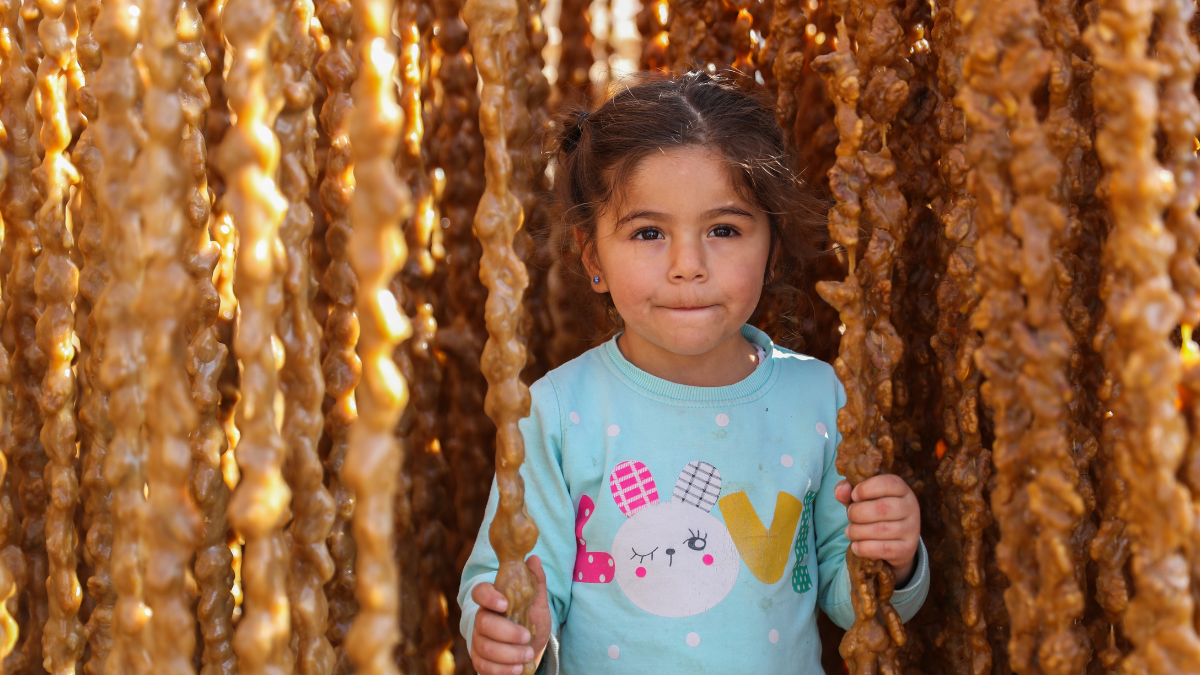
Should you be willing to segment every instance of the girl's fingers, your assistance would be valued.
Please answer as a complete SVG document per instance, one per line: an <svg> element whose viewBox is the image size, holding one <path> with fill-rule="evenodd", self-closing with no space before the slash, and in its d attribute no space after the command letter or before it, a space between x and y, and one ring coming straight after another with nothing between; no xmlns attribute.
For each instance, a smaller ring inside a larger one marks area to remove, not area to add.
<svg viewBox="0 0 1200 675"><path fill-rule="evenodd" d="M531 636L528 630L504 616L487 610L480 610L476 617L475 629L476 637L482 636L497 642L523 646L529 643Z"/></svg>
<svg viewBox="0 0 1200 675"><path fill-rule="evenodd" d="M851 502L851 496L852 492L849 483L846 479L843 479L836 484L834 495L836 500L845 506L848 506Z"/></svg>
<svg viewBox="0 0 1200 675"><path fill-rule="evenodd" d="M920 525L914 520L906 520L896 521L883 521L866 524L852 524L846 528L845 533L849 541L880 540L904 540L910 537L915 537Z"/></svg>
<svg viewBox="0 0 1200 675"><path fill-rule="evenodd" d="M476 585L472 591L472 599L483 608L499 613L504 613L507 609L508 602L506 597L496 589L492 583L485 582Z"/></svg>
<svg viewBox="0 0 1200 675"><path fill-rule="evenodd" d="M851 545L853 552L860 557L884 560L896 564L903 564L908 562L916 552L915 542L911 543L899 540L869 540L853 542Z"/></svg>
<svg viewBox="0 0 1200 675"><path fill-rule="evenodd" d="M524 670L523 665L504 664L492 662L475 655L472 655L472 663L478 675L520 675Z"/></svg>
<svg viewBox="0 0 1200 675"><path fill-rule="evenodd" d="M899 477L893 474L882 474L867 479L855 486L852 496L854 502L861 502L889 497L903 497L913 494L907 484Z"/></svg>
<svg viewBox="0 0 1200 675"><path fill-rule="evenodd" d="M898 497L886 497L868 501L852 503L847 509L847 514L851 523L866 524L882 521L891 521L904 520L916 514L916 505L914 501Z"/></svg>
<svg viewBox="0 0 1200 675"><path fill-rule="evenodd" d="M489 639L479 634L473 641L472 647L476 657L486 661L510 667L514 665L522 665L534 659L533 649L526 645L508 644Z"/></svg>
<svg viewBox="0 0 1200 675"><path fill-rule="evenodd" d="M539 592L544 594L546 586L546 575L539 556L533 555L527 559L526 564L528 568L532 571L539 586Z"/></svg>

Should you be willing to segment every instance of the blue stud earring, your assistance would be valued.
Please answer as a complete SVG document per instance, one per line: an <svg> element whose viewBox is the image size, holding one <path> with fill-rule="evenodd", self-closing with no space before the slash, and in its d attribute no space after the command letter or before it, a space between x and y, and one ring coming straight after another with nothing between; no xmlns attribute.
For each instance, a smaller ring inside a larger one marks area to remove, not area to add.
<svg viewBox="0 0 1200 675"><path fill-rule="evenodd" d="M593 284L598 284L600 281L600 277L598 276L594 276L592 280Z"/></svg>

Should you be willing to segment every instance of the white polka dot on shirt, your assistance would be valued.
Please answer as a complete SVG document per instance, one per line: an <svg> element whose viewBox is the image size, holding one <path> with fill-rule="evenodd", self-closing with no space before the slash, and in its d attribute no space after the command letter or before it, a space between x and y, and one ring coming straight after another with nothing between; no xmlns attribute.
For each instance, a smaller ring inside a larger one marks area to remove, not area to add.
<svg viewBox="0 0 1200 675"><path fill-rule="evenodd" d="M685 640L687 645L691 647L697 647L700 643L700 636L695 632L691 632L687 634Z"/></svg>
<svg viewBox="0 0 1200 675"><path fill-rule="evenodd" d="M731 420L728 415L724 413L721 413L716 415L715 421L718 426L723 427L727 426Z"/></svg>
<svg viewBox="0 0 1200 675"><path fill-rule="evenodd" d="M768 638L771 643L774 644L778 643L780 636L779 632L775 629L771 629L768 634Z"/></svg>
<svg viewBox="0 0 1200 675"><path fill-rule="evenodd" d="M818 434L828 438L828 433L827 428L822 422L818 422L815 427Z"/></svg>
<svg viewBox="0 0 1200 675"><path fill-rule="evenodd" d="M577 412L573 411L569 415L570 421L574 424L579 424L581 420L580 416Z"/></svg>
<svg viewBox="0 0 1200 675"><path fill-rule="evenodd" d="M613 645L608 648L607 653L610 659L615 660L619 658L620 651L619 646Z"/></svg>
<svg viewBox="0 0 1200 675"><path fill-rule="evenodd" d="M607 429L607 435L610 437L616 437L620 432L620 427L615 424L611 424Z"/></svg>
<svg viewBox="0 0 1200 675"><path fill-rule="evenodd" d="M789 468L793 466L794 460L792 456L785 454L780 457L781 464L785 467Z"/></svg>

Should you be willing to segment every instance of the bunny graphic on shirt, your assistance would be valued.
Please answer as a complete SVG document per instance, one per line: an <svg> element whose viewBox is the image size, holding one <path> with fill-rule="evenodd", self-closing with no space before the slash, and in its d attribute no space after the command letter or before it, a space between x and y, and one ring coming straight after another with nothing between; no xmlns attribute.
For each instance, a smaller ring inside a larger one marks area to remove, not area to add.
<svg viewBox="0 0 1200 675"><path fill-rule="evenodd" d="M612 547L616 580L623 593L639 608L661 617L689 617L711 609L726 597L736 582L740 567L738 551L726 526L709 513L720 495L721 475L712 464L693 461L680 472L670 502L659 501L657 487L649 470L642 462L626 461L617 465L610 474L610 487L617 506L627 517L615 536Z"/></svg>

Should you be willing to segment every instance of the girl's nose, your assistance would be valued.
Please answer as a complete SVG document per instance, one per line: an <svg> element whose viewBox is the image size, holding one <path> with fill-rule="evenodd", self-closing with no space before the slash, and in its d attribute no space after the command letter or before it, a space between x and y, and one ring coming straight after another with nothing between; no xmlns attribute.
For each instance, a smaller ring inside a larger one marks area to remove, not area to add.
<svg viewBox="0 0 1200 675"><path fill-rule="evenodd" d="M670 276L672 280L685 282L702 280L706 278L707 273L702 246L697 243L676 241L673 252L671 263Z"/></svg>

